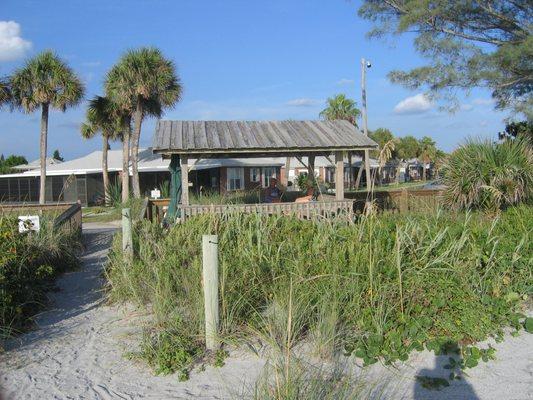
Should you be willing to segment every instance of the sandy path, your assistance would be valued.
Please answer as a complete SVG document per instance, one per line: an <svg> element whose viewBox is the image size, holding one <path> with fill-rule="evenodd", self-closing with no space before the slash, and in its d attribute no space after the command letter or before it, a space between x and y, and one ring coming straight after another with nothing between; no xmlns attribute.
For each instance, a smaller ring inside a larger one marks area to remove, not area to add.
<svg viewBox="0 0 533 400"><path fill-rule="evenodd" d="M6 353L0 356L0 387L5 398L10 399L160 399L179 398L214 399L241 398L245 387L249 387L260 372L265 362L249 354L231 355L222 369L208 366L204 372L193 372L188 382L178 382L176 376L153 376L147 367L123 358L125 351L133 349L140 330L140 317L134 313L105 305L103 301L101 271L114 230L111 225L88 224L84 229L86 249L81 270L63 275L58 281L60 291L51 294L51 307L36 318L38 328L8 343ZM437 358L430 352L415 353L407 363L394 368L375 365L367 372L373 381L386 384L386 397L393 399L455 399L460 400L533 399L533 335L523 333L517 337L508 336L503 343L495 344L497 360L486 363L468 371L469 376L438 392L421 388L414 379L417 374L445 377L448 371L442 368L447 358Z"/></svg>
<svg viewBox="0 0 533 400"><path fill-rule="evenodd" d="M192 375L189 381L179 383L176 376L154 377L145 366L135 364L123 357L124 352L131 346L131 336L139 332L139 326L132 323L132 315L118 308L106 306L103 302L101 271L113 233L113 227L102 225L91 224L84 227L84 238L87 249L83 257L83 266L80 270L63 275L57 283L61 291L51 294L52 306L37 317L36 321L39 328L16 339L7 344L7 352L0 357L0 386L6 399L114 399L227 398L228 393L238 393L242 391L242 377L248 376L262 364L250 357L228 360L225 367L220 369L209 367L204 372Z"/></svg>

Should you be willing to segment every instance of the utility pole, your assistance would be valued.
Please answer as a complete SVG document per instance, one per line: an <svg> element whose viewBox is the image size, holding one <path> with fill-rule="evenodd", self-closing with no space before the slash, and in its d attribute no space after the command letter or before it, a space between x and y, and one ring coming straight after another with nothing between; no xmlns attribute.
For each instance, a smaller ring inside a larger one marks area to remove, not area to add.
<svg viewBox="0 0 533 400"><path fill-rule="evenodd" d="M362 108L363 130L364 134L368 137L367 114L366 89L366 69L370 68L371 64L363 58L361 60L361 80L362 102ZM370 192L372 186L371 182L370 165L369 150L364 150L364 159L365 169L366 173L367 191Z"/></svg>

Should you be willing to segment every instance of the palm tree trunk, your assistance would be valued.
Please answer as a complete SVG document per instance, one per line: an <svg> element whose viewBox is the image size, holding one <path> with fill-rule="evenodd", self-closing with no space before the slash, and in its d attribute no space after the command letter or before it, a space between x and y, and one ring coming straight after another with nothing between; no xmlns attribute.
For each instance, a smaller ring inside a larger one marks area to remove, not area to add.
<svg viewBox="0 0 533 400"><path fill-rule="evenodd" d="M40 142L40 185L39 200L39 204L45 204L46 198L46 169L47 147L48 118L49 110L49 104L43 102L42 107L41 123Z"/></svg>
<svg viewBox="0 0 533 400"><path fill-rule="evenodd" d="M108 135L102 131L103 144L102 151L102 172L104 191L104 201L106 206L110 205L109 190L109 185L108 162Z"/></svg>
<svg viewBox="0 0 533 400"><path fill-rule="evenodd" d="M130 156L129 158L130 148L129 150L130 135L131 135L129 126L124 130L123 139L123 153L122 176L122 202L125 203L129 200L129 162Z"/></svg>
<svg viewBox="0 0 533 400"><path fill-rule="evenodd" d="M132 167L132 179L133 193L135 198L140 198L141 194L140 191L140 187L138 171L138 157L139 143L141 131L142 121L142 106L140 100L138 100L136 110L134 116L134 129L132 137L132 149L131 153Z"/></svg>

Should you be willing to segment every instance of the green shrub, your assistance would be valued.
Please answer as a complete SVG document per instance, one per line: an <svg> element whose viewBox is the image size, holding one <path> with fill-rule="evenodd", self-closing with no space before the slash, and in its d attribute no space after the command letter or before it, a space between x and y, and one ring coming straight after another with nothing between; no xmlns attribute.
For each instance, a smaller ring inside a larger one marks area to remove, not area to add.
<svg viewBox="0 0 533 400"><path fill-rule="evenodd" d="M133 301L141 305L149 305L154 315L153 332L180 332L177 347L185 334L190 340L184 350L191 355L200 353L204 338L201 251L201 234L219 234L220 333L223 340L253 343L252 338L259 338L283 354L289 355L298 343L312 340L319 355L341 351L357 354L367 365L381 358L386 362L407 359L411 351L425 347L441 352L450 343L458 343L465 354L469 345L492 335L501 336L503 326L522 327L519 311L520 302L532 292L532 247L530 235L533 221L533 207L511 208L494 219L482 214L457 215L444 213L406 216L394 215L361 218L357 223L342 221L309 222L289 217L270 217L255 215L198 216L171 228L168 232L146 222L136 227L136 256L133 264L123 263L118 236L107 269L111 300ZM190 367L193 359L181 358L174 371Z"/></svg>
<svg viewBox="0 0 533 400"><path fill-rule="evenodd" d="M41 232L32 232L28 234L19 234L17 217L0 215L0 338L4 338L27 327L31 321L31 316L41 309L46 300L46 292L51 289L54 280L57 275L65 270L74 268L78 263L76 252L79 248L78 236L73 233L53 229L53 220L45 217L41 218Z"/></svg>
<svg viewBox="0 0 533 400"><path fill-rule="evenodd" d="M448 205L457 209L469 209L473 208L496 209L531 200L533 192L533 150L530 144L525 140L508 140L501 143L494 143L488 140L469 140L450 155L444 165L443 170L445 189L445 200Z"/></svg>

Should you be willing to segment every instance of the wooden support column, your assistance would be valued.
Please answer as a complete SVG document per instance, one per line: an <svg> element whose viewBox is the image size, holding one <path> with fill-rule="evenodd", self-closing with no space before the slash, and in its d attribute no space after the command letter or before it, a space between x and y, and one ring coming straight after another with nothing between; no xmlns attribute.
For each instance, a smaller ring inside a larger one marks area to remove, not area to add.
<svg viewBox="0 0 533 400"><path fill-rule="evenodd" d="M281 183L286 187L288 187L289 178L289 174L291 166L291 157L286 157L285 167L284 182Z"/></svg>
<svg viewBox="0 0 533 400"><path fill-rule="evenodd" d="M314 173L315 165L315 156L313 155L309 155L308 158L308 166L307 164L308 170L308 178L312 179L313 183L315 179L315 171Z"/></svg>
<svg viewBox="0 0 533 400"><path fill-rule="evenodd" d="M181 201L182 206L189 206L189 188L188 171L189 173L188 164L188 157L185 155L180 155L181 177L182 194Z"/></svg>
<svg viewBox="0 0 533 400"><path fill-rule="evenodd" d="M366 174L367 186L366 185L367 193L371 191L373 187L373 184L370 171L370 161L369 150L365 150L364 155L364 162Z"/></svg>
<svg viewBox="0 0 533 400"><path fill-rule="evenodd" d="M335 167L336 165L335 174L335 184L336 200L344 200L344 158L342 152L335 152Z"/></svg>

